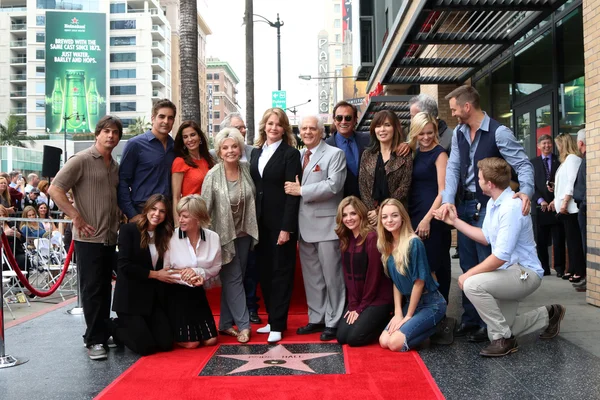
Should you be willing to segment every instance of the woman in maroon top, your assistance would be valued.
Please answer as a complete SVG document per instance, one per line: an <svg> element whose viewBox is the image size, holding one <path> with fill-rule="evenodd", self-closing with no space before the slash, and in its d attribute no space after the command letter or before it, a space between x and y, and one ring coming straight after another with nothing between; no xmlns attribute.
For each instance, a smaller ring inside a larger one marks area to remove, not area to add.
<svg viewBox="0 0 600 400"><path fill-rule="evenodd" d="M393 297L392 282L384 273L380 254L377 248L377 235L369 223L367 215L368 211L363 202L353 195L342 200L338 208L336 220L337 224L335 231L340 240L344 278L346 284L348 307L338 326L337 339L340 344L347 344L354 347L366 345L376 341L388 322L393 308Z"/></svg>

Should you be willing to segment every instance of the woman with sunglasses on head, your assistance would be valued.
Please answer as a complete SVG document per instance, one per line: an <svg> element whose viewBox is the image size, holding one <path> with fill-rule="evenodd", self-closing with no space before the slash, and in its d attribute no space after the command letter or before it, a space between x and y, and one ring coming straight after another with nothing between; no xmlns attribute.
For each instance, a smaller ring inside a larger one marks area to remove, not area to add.
<svg viewBox="0 0 600 400"><path fill-rule="evenodd" d="M172 205L176 207L180 199L190 194L201 194L202 185L205 177L209 170L215 165L215 161L209 153L208 144L208 140L196 122L192 121L184 121L179 127L174 140L174 148L175 158L172 167ZM178 222L178 216L175 208L173 212L176 225Z"/></svg>
<svg viewBox="0 0 600 400"><path fill-rule="evenodd" d="M353 195L343 199L338 207L335 231L340 240L343 270L347 294L347 307L338 326L337 339L339 344L347 344L352 347L367 345L376 341L389 320L393 307L392 281L384 275L381 256L377 247L377 234L367 220L367 210L363 202Z"/></svg>
<svg viewBox="0 0 600 400"><path fill-rule="evenodd" d="M410 154L403 156L397 155L395 151L405 139L400 121L394 112L387 110L383 110L375 114L370 126L371 144L364 152L360 163L359 181L360 195L368 210L368 219L372 226L377 226L377 215L380 204L387 198L394 198L406 205L411 184L412 168L412 158Z"/></svg>

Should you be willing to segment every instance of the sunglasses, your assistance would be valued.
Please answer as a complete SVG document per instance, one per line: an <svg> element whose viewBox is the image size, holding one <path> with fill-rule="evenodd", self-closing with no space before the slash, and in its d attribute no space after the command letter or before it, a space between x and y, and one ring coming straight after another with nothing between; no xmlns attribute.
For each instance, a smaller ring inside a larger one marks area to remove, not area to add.
<svg viewBox="0 0 600 400"><path fill-rule="evenodd" d="M353 116L351 115L347 115L343 116L341 115L337 115L336 117L335 115L335 120L339 122L342 122L340 121L345 120L346 122L350 122L353 118Z"/></svg>

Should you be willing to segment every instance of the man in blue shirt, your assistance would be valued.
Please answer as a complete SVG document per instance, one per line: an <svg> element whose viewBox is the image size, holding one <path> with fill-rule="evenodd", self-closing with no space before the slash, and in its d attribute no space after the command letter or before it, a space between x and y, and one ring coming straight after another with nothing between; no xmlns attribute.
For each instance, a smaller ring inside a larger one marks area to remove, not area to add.
<svg viewBox="0 0 600 400"><path fill-rule="evenodd" d="M435 212L436 217L453 226L463 234L475 241L484 245L491 245L491 254L484 260L458 277L458 285L464 292L488 327L488 336L491 343L480 352L481 356L494 357L503 356L519 350L515 336L528 334L540 329L547 328L540 336L541 340L557 337L566 310L564 306L556 304L538 308L521 315L517 314L519 302L532 293L541 285L544 272L536 253L531 216L522 214L522 200L518 198L510 187L511 169L508 163L501 158L492 157L478 161L478 185L483 193L490 197L487 205L488 213L485 217L481 228L475 227L457 217L457 210L453 205L449 205L443 218L440 209Z"/></svg>
<svg viewBox="0 0 600 400"><path fill-rule="evenodd" d="M510 129L489 117L480 107L479 93L471 86L461 86L447 95L453 116L457 117L459 124L456 128L452 140L451 150L447 166L445 188L442 194L442 205L439 209L444 217L448 209L457 201L457 209L459 218L475 227L481 227L489 197L483 193L477 183L478 170L477 161L489 157L502 157L517 171L520 190L516 195L523 200L523 213L528 214L530 210L530 199L534 192L534 177L533 168L523 148L516 139ZM467 297L463 295L463 307L464 311L461 323L454 336L466 336L469 341L479 342L487 340L487 334L484 322L481 319ZM465 272L491 255L489 246L480 244L459 233L458 242L461 269Z"/></svg>
<svg viewBox="0 0 600 400"><path fill-rule="evenodd" d="M125 147L121 160L119 171L118 202L119 206L130 222L136 222L146 200L153 194L160 193L171 198L171 169L174 158L174 139L169 135L172 129L176 112L176 105L169 100L163 99L154 104L152 111L152 129L129 140Z"/></svg>

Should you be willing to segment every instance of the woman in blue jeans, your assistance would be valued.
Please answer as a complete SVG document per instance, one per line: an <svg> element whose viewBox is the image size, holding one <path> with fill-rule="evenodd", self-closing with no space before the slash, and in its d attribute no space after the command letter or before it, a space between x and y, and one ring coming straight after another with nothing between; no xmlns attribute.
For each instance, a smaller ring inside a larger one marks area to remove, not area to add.
<svg viewBox="0 0 600 400"><path fill-rule="evenodd" d="M438 284L433 278L427 260L425 247L412 228L410 218L406 210L397 199L387 199L381 204L378 221L378 248L382 256L384 271L392 280L394 284L394 315L386 328L380 336L379 342L382 347L394 351L408 351L427 339L435 333L435 326L443 319L446 312L447 303L438 290Z"/></svg>

